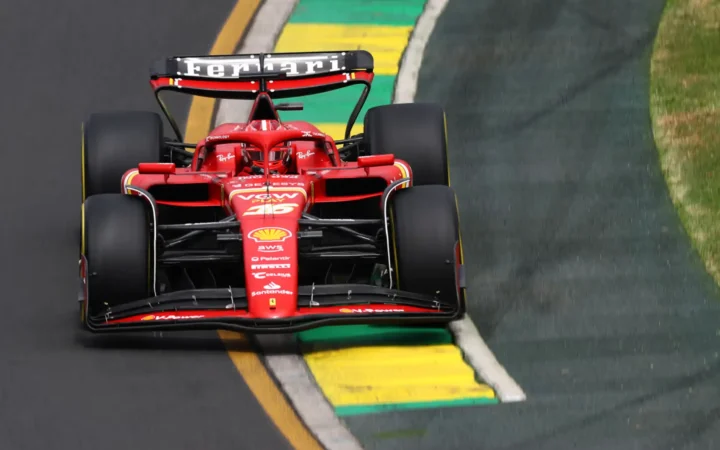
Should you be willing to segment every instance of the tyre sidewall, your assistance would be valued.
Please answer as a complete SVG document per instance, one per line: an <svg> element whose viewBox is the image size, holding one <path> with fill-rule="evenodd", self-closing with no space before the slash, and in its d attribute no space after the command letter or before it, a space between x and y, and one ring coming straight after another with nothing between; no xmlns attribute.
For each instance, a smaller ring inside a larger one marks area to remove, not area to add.
<svg viewBox="0 0 720 450"><path fill-rule="evenodd" d="M150 295L151 275L150 271L151 249L151 235L147 207L144 200L138 197L120 194L103 194L90 197L85 201L84 226L84 249L87 263L88 299L89 315L95 315L106 308L146 298Z"/></svg>
<svg viewBox="0 0 720 450"><path fill-rule="evenodd" d="M447 186L417 186L397 191L391 201L391 230L392 254L394 259L396 287L401 290L438 297L442 301L450 303L458 301L458 264L457 251L459 243L459 224L454 190Z"/></svg>

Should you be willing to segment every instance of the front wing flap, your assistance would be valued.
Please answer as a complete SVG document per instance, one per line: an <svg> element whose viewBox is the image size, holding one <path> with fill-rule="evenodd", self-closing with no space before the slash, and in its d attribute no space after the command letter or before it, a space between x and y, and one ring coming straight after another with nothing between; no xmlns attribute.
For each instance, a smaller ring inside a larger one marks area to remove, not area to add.
<svg viewBox="0 0 720 450"><path fill-rule="evenodd" d="M86 325L92 332L159 330L223 329L259 333L298 331L327 325L383 323L391 324L424 323L444 323L460 318L464 312L459 301L449 304L431 297L403 291L368 285L345 284L341 285L299 286L298 291L298 307L294 316L279 318L260 318L249 315L245 290L240 288L219 288L176 291L108 309L104 314L86 317Z"/></svg>

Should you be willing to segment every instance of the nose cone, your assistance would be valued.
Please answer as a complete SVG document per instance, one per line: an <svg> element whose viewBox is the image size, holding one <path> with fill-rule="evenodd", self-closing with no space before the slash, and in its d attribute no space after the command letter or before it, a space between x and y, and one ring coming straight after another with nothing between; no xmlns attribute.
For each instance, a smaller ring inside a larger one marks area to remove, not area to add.
<svg viewBox="0 0 720 450"><path fill-rule="evenodd" d="M298 249L297 245L298 221L304 211L308 198L305 183L299 176L276 176L269 177L270 186L265 185L263 180L249 178L231 183L227 190L229 204L241 223L246 287L250 316L260 318L280 318L293 316L297 309L298 263Z"/></svg>
<svg viewBox="0 0 720 450"><path fill-rule="evenodd" d="M250 314L255 317L264 318L277 318L293 316L297 308L297 276L298 272L297 261L297 221L250 219L242 221L246 287Z"/></svg>

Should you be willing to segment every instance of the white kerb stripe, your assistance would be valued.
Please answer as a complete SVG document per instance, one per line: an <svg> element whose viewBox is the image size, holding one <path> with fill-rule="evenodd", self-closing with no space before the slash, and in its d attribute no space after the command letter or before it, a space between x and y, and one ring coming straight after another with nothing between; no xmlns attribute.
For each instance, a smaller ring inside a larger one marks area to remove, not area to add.
<svg viewBox="0 0 720 450"><path fill-rule="evenodd" d="M437 21L447 4L449 0L427 0L424 10L419 18L415 27L412 32L408 45L404 53L400 66L396 82L396 89L394 97L394 103L413 103L417 89L418 77L425 49Z"/></svg>

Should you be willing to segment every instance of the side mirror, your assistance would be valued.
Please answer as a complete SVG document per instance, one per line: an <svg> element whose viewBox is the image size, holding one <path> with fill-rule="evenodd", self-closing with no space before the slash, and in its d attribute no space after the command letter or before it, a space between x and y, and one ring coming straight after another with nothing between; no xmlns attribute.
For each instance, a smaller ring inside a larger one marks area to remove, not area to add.
<svg viewBox="0 0 720 450"><path fill-rule="evenodd" d="M383 166L393 165L395 160L394 155L392 154L386 154L384 155L379 155L361 156L357 158L358 167L365 168Z"/></svg>
<svg viewBox="0 0 720 450"><path fill-rule="evenodd" d="M173 163L139 163L138 166L138 170L140 174L163 174L167 175L176 173L176 165Z"/></svg>

